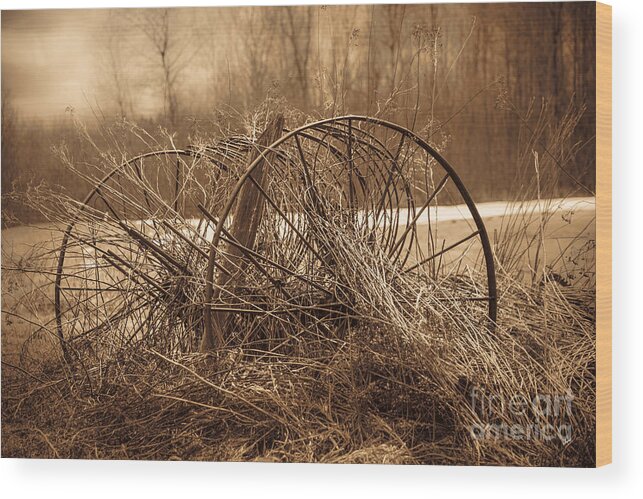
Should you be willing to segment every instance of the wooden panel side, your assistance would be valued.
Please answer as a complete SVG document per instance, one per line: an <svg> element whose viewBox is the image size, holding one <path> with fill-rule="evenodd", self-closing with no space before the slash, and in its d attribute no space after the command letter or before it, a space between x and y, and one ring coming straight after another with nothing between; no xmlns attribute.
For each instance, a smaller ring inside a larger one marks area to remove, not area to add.
<svg viewBox="0 0 643 499"><path fill-rule="evenodd" d="M612 290L612 230L611 226L612 200L611 194L612 156L612 8L608 5L596 3L596 178L597 182L596 203L596 234L597 252L596 269L597 273L596 290L596 321L597 349L596 378L597 388L596 423L596 465L601 466L612 462Z"/></svg>

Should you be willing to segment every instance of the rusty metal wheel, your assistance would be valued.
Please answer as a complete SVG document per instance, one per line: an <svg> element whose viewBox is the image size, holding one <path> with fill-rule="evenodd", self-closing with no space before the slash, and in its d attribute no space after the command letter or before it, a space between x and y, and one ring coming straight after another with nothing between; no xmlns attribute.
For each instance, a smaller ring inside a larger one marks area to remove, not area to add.
<svg viewBox="0 0 643 499"><path fill-rule="evenodd" d="M215 213L221 208L224 192L234 185L244 161L246 144L235 141L197 150L164 150L139 155L114 168L99 181L75 211L69 213L71 220L62 237L55 283L55 307L57 332L63 352L68 358L71 351L81 351L101 356L139 344L166 350L189 351L195 343L195 334L201 330L202 316L201 308L207 253L214 226L201 215L200 208Z"/></svg>
<svg viewBox="0 0 643 499"><path fill-rule="evenodd" d="M460 177L444 158L416 133L381 119L359 116L348 116L317 121L287 133L262 150L236 183L218 217L211 217L214 228L206 272L204 317L206 338L217 345L271 336L277 322L280 328L290 328L294 339L302 328L324 334L365 313L359 304L369 299L352 274L352 262L373 266L386 279L415 279L436 295L445 308L456 304L476 321L486 317L493 328L498 307L492 250L483 221ZM231 232L236 204L241 192L256 188L260 220L251 245L241 244ZM222 273L234 274L234 287L220 277ZM257 174L267 168L268 174L262 181ZM413 296L405 296L401 303L412 302ZM269 338L272 344L278 344L279 338ZM224 335L222 321L226 322Z"/></svg>

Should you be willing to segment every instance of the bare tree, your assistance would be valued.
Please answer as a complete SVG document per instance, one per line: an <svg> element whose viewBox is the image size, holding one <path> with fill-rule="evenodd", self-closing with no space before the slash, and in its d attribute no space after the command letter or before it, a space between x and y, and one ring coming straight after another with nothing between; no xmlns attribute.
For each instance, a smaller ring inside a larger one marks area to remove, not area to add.
<svg viewBox="0 0 643 499"><path fill-rule="evenodd" d="M272 24L273 16L254 8L244 8L235 20L240 39L239 52L239 59L243 65L243 71L248 78L249 95L245 102L255 104L264 98L271 71L270 68L275 56L273 54L274 28Z"/></svg>
<svg viewBox="0 0 643 499"><path fill-rule="evenodd" d="M291 61L294 68L294 72L287 68L289 74L294 73L299 91L302 104L304 109L308 109L310 100L309 89L310 85L309 72L309 66L311 57L312 28L315 11L307 5L300 7L291 7L279 9L282 32L284 36L281 38L284 49L284 53L288 55L286 61Z"/></svg>
<svg viewBox="0 0 643 499"><path fill-rule="evenodd" d="M150 9L142 11L138 24L142 32L150 43L153 52L152 61L158 68L162 75L162 84L164 111L166 117L171 124L175 125L179 116L178 82L180 76L198 50L198 46L194 46L190 37L186 37L185 33L179 34L172 29L172 16L176 14L167 9L155 10Z"/></svg>
<svg viewBox="0 0 643 499"><path fill-rule="evenodd" d="M402 41L401 39L406 7L406 5L397 5L394 4L382 6L386 29L383 36L385 45L387 50L388 64L385 74L389 79L388 84L389 93L393 93L397 83L396 82L400 70L401 46Z"/></svg>
<svg viewBox="0 0 643 499"><path fill-rule="evenodd" d="M121 23L122 17L116 13L119 11L110 11L106 27L107 37L101 59L102 67L102 71L106 74L108 83L108 91L116 105L119 114L121 118L131 115L133 112L130 88L127 80L124 75L125 71L125 63L123 58L122 39L120 31L122 27Z"/></svg>
<svg viewBox="0 0 643 499"><path fill-rule="evenodd" d="M18 176L19 170L17 167L18 148L17 139L17 118L15 110L12 104L8 90L3 86L1 96L1 161L2 165L1 172L1 177L2 193L6 194L12 191L14 182ZM2 227L4 227L7 221L7 214L10 210L9 201L3 194L2 199Z"/></svg>

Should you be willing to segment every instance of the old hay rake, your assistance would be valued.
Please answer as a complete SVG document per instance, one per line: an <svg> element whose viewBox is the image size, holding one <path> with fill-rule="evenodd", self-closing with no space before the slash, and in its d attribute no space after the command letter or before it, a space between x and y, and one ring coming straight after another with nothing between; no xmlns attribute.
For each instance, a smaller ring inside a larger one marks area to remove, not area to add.
<svg viewBox="0 0 643 499"><path fill-rule="evenodd" d="M65 356L82 348L99 357L142 346L168 352L205 351L232 344L260 350L296 349L322 339L341 338L359 323L398 328L410 323L420 325L428 336L458 314L483 327L494 327L497 304L493 256L483 221L462 181L446 160L418 135L395 124L371 117L345 116L315 122L294 130L285 130L282 117L274 119L257 141L235 136L206 147L148 152L124 162L99 179L80 207L70 208L59 254L55 285L56 330Z"/></svg>

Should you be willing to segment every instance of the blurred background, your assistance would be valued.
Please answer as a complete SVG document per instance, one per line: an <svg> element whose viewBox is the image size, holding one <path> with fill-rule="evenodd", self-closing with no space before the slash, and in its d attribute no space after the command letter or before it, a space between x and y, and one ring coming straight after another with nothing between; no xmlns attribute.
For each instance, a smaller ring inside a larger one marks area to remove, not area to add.
<svg viewBox="0 0 643 499"><path fill-rule="evenodd" d="M2 192L3 226L38 221L38 217L11 195L43 181L83 198L88 189L83 180L66 174L55 148L64 147L79 162L99 162L95 148L79 135L79 123L103 148L101 130L124 121L133 122L153 132L161 127L174 133L174 143L180 148L197 136L217 136L222 130L242 132L255 111L264 105L290 108L290 127L321 117L348 114L373 114L411 128L435 146L452 163L476 201L512 199L517 189L535 175L532 150L548 156L560 167L560 175L548 184L547 196L592 195L595 183L595 4L591 2L552 3L320 6L278 7L2 11ZM124 138L121 146L127 154L141 153L142 143Z"/></svg>

